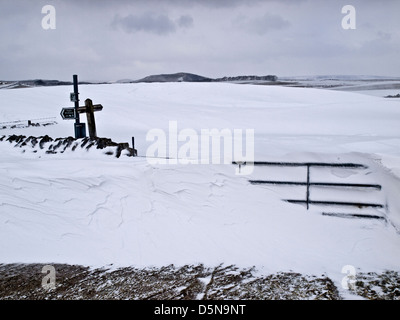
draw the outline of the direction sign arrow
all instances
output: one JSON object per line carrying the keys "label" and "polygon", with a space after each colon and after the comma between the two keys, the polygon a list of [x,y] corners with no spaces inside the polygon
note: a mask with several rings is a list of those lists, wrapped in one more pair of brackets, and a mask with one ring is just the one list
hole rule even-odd
{"label": "direction sign arrow", "polygon": [[62,108],[60,114],[64,121],[65,120],[71,120],[75,119],[75,108]]}

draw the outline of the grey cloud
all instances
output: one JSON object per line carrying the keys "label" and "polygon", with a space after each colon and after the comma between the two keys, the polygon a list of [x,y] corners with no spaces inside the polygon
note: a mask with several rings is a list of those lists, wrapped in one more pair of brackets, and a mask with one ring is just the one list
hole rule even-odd
{"label": "grey cloud", "polygon": [[[243,6],[253,6],[268,3],[278,3],[283,1],[281,0],[116,0],[112,1],[108,0],[97,0],[95,1],[97,8],[98,6],[105,7],[115,7],[120,5],[124,6],[128,5],[137,6],[154,6],[165,5],[177,7],[203,7],[215,9],[233,8]],[[80,6],[83,5],[93,7],[94,0],[69,0],[69,2],[74,3]],[[303,2],[308,0],[284,0],[285,4],[290,5],[294,4],[296,5]]]}
{"label": "grey cloud", "polygon": [[175,24],[168,16],[163,14],[157,15],[150,13],[145,13],[139,16],[135,15],[129,15],[125,17],[122,17],[118,15],[115,16],[111,26],[115,27],[119,27],[126,32],[131,33],[141,31],[153,33],[161,35],[175,32],[176,28]]}
{"label": "grey cloud", "polygon": [[239,17],[234,20],[234,24],[239,27],[248,32],[260,35],[264,35],[265,34],[272,30],[277,30],[284,29],[290,26],[290,22],[284,19],[278,15],[266,13],[263,16],[249,19],[249,18],[242,16]]}
{"label": "grey cloud", "polygon": [[193,18],[189,15],[182,15],[177,21],[178,25],[183,28],[188,28],[193,26]]}
{"label": "grey cloud", "polygon": [[400,43],[392,40],[392,34],[386,32],[378,31],[375,36],[368,40],[364,42],[358,50],[361,53],[365,55],[375,56],[377,55],[384,56],[393,53],[398,52],[400,48]]}
{"label": "grey cloud", "polygon": [[[238,73],[251,74],[270,72],[278,75],[295,75],[309,73],[362,73],[398,76],[400,41],[398,13],[400,9],[400,0],[385,0],[385,5],[371,0],[351,0],[357,11],[357,30],[343,30],[341,26],[343,1],[297,0],[107,0],[39,0],[35,1],[19,0],[0,0],[0,48],[2,55],[0,62],[1,78],[8,80],[39,77],[69,80],[72,72],[78,73],[82,79],[117,80],[121,78],[139,78],[154,73],[166,73],[183,70],[215,77]],[[57,11],[57,30],[43,30],[41,24],[43,16],[41,9],[46,4],[53,4]]]}
{"label": "grey cloud", "polygon": [[180,17],[177,21],[172,20],[168,15],[162,14],[158,14],[147,12],[141,15],[133,15],[131,14],[125,17],[121,17],[120,15],[116,15],[113,20],[111,25],[115,28],[120,28],[124,31],[128,33],[140,32],[141,31],[160,35],[164,35],[176,32],[177,28],[187,28],[193,26],[193,18],[188,15],[184,15]]}

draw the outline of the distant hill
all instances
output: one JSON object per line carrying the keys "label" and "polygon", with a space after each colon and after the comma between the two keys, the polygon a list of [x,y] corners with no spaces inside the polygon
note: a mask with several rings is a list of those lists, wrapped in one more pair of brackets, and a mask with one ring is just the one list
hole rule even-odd
{"label": "distant hill", "polygon": [[53,86],[68,85],[72,85],[72,82],[68,82],[56,80],[50,80],[37,79],[33,80],[28,80],[8,81],[0,81],[1,88],[25,88],[41,86]]}
{"label": "distant hill", "polygon": [[[194,74],[181,72],[179,73],[171,74],[167,74],[151,75],[141,79],[134,81],[129,81],[133,83],[144,82],[152,83],[153,82],[218,82],[249,81],[276,81],[278,77],[274,75],[260,76],[253,76],[255,75],[247,76],[241,76],[229,77],[217,78],[215,79]],[[122,80],[118,82],[127,82],[126,80]]]}
{"label": "distant hill", "polygon": [[[279,78],[274,75],[259,76],[251,75],[216,78],[215,79],[191,73],[179,72],[180,73],[151,75],[138,80],[123,79],[115,82],[118,83],[145,83],[168,82],[254,82],[261,81],[276,82]],[[3,81],[0,81],[0,89],[25,88],[43,86],[64,86],[67,85],[72,87],[73,83],[69,81],[50,80],[40,79],[35,79],[33,80]],[[81,82],[80,80],[79,84],[104,84],[110,82]]]}
{"label": "distant hill", "polygon": [[23,85],[34,86],[51,86],[68,85],[72,85],[72,82],[67,81],[51,80],[40,79],[36,79],[34,80],[26,80],[18,81],[19,83]]}
{"label": "distant hill", "polygon": [[179,72],[181,73],[169,74],[151,75],[146,77],[139,80],[133,81],[131,82],[145,82],[149,83],[156,82],[211,82],[212,80],[213,79],[194,74]]}
{"label": "distant hill", "polygon": [[400,80],[400,77],[387,76],[365,75],[307,75],[303,76],[281,76],[279,80],[288,81],[327,81],[331,80],[340,81],[379,81],[392,80],[396,81]]}
{"label": "distant hill", "polygon": [[[0,81],[0,89],[3,88],[11,89],[16,88],[27,88],[31,87],[50,86],[64,86],[69,85],[67,86],[73,85],[73,83],[68,81],[51,80],[39,79],[35,79],[33,80],[29,80],[7,81]],[[93,84],[95,83],[89,82],[79,82],[79,84]]]}
{"label": "distant hill", "polygon": [[236,81],[277,81],[278,79],[278,77],[274,75],[260,76],[251,75],[249,76],[245,76],[227,77],[219,78],[212,80],[214,81],[221,82],[225,81],[229,82]]}

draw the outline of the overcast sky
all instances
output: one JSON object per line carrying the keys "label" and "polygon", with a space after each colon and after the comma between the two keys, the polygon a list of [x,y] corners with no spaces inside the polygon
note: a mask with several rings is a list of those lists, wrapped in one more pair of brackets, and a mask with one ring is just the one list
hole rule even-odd
{"label": "overcast sky", "polygon": [[[48,79],[71,80],[73,74],[78,74],[80,80],[114,81],[121,79],[138,79],[151,74],[188,72],[210,77],[217,77],[241,75],[263,75],[274,74],[278,76],[319,75],[336,74],[400,76],[400,0],[343,0],[119,0],[0,0],[0,80],[34,79],[39,78]],[[342,19],[347,15],[342,13],[342,7],[349,4],[356,8],[356,30],[342,28]],[[52,5],[55,9],[55,29],[43,29],[41,20],[47,16],[41,12],[44,5]]]}

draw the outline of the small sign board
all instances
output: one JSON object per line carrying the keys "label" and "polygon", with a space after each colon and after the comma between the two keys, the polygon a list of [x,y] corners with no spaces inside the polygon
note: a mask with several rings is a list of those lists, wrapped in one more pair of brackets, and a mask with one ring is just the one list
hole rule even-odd
{"label": "small sign board", "polygon": [[63,119],[63,120],[67,120],[71,119],[71,120],[75,119],[75,108],[62,108],[61,112],[60,114]]}
{"label": "small sign board", "polygon": [[72,92],[71,94],[70,92],[70,100],[71,102],[75,102],[79,101],[78,99],[78,95],[76,93]]}

